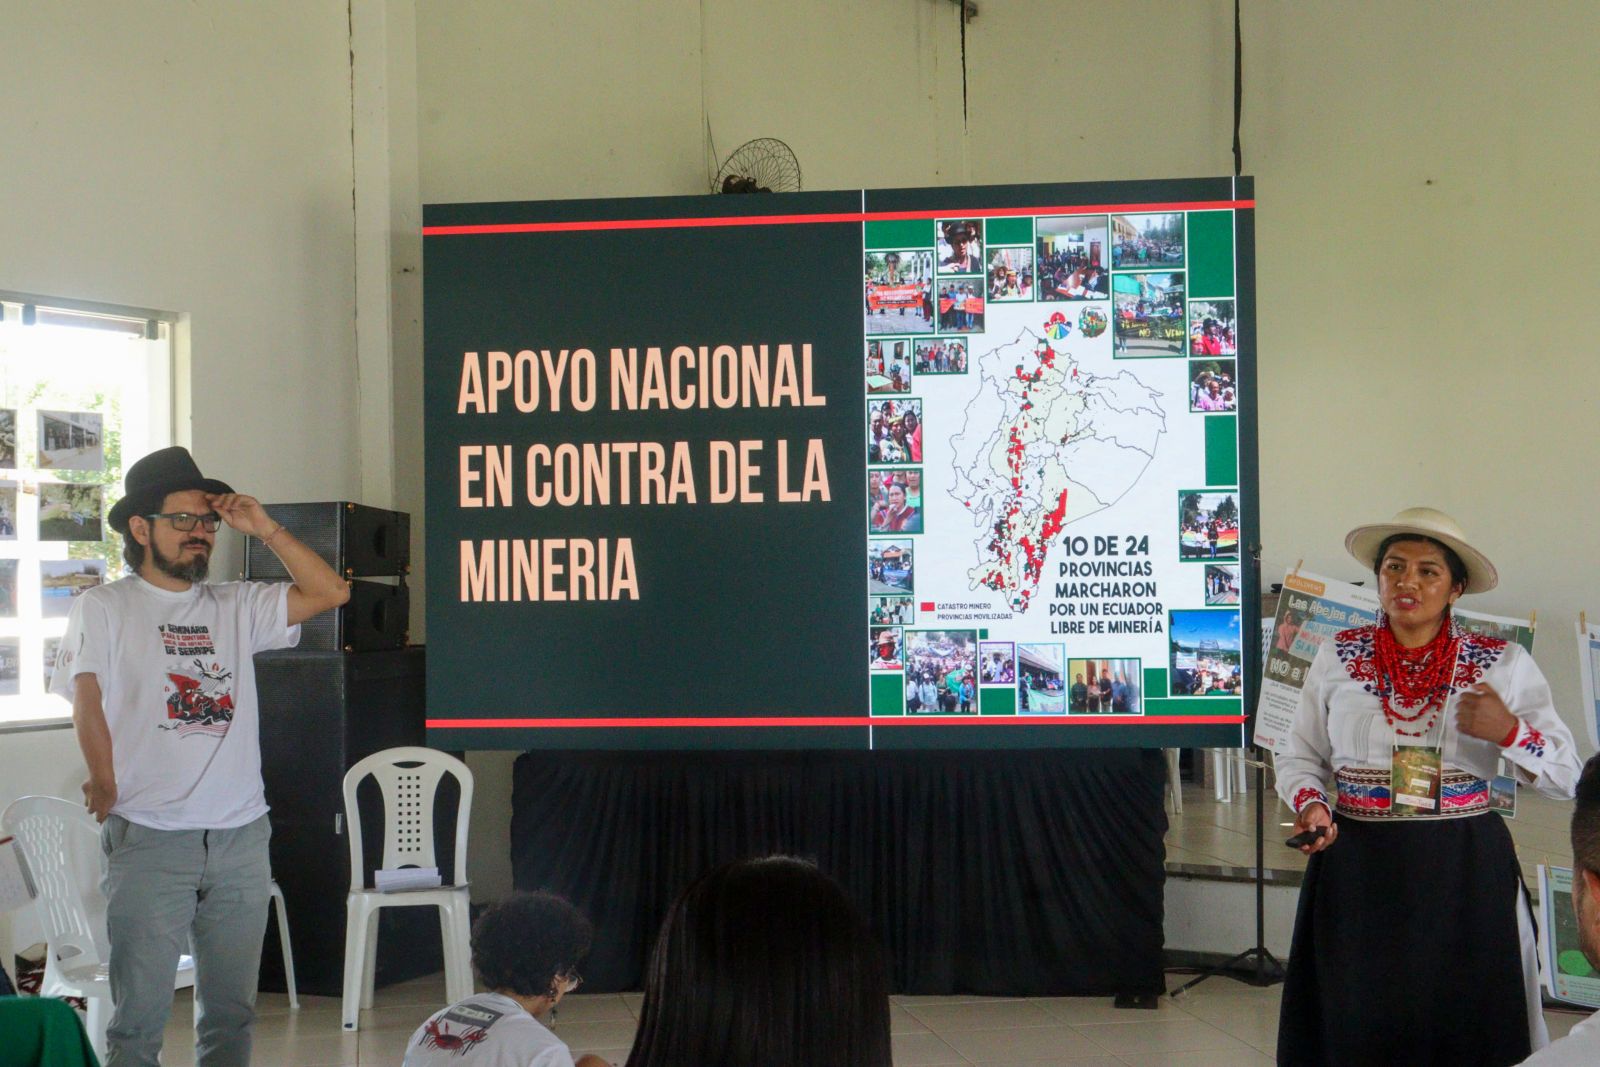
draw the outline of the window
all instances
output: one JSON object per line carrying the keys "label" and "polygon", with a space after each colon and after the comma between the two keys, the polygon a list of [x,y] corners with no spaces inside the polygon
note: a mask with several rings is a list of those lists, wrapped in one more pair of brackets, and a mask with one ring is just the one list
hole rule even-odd
{"label": "window", "polygon": [[86,589],[122,575],[121,538],[110,530],[104,516],[121,496],[124,461],[173,443],[173,334],[177,315],[0,292],[0,727],[60,722],[71,715],[69,703],[46,692],[73,599]]}

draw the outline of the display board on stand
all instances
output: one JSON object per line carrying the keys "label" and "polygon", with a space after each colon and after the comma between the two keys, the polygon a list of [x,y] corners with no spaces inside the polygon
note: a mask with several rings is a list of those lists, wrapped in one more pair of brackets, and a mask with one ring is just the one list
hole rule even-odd
{"label": "display board on stand", "polygon": [[1247,636],[1256,633],[1255,360],[1252,181],[1215,179],[681,198],[428,206],[425,210],[427,578],[429,742],[448,748],[942,748],[1238,746],[1244,741]]}

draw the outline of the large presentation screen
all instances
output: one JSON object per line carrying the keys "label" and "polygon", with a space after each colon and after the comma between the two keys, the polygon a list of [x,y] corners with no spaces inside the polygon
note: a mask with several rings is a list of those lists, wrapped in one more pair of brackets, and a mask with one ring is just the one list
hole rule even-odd
{"label": "large presentation screen", "polygon": [[424,217],[428,741],[442,748],[845,748],[1240,745],[1257,596],[1248,560],[1255,537],[1253,194],[1249,179],[1219,179],[427,206]]}

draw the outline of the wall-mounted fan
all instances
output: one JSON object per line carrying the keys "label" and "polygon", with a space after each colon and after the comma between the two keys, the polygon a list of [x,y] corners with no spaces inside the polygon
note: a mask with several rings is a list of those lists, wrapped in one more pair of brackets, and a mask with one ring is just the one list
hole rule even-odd
{"label": "wall-mounted fan", "polygon": [[801,185],[801,173],[797,158],[788,145],[774,138],[757,138],[737,147],[723,163],[712,182],[712,193],[755,193],[799,191]]}

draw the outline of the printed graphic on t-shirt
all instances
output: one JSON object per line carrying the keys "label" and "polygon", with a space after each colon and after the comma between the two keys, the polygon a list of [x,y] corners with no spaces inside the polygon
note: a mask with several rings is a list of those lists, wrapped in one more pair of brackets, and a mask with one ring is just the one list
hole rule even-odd
{"label": "printed graphic on t-shirt", "polygon": [[167,655],[192,657],[187,665],[166,670],[167,721],[159,725],[161,729],[177,730],[180,736],[201,733],[219,738],[227,733],[233,720],[235,708],[231,679],[234,673],[215,661],[208,663],[204,657],[216,655],[215,645],[208,626],[165,624],[159,627],[163,648]]}
{"label": "printed graphic on t-shirt", "polygon": [[438,1018],[425,1024],[421,1046],[463,1056],[488,1037],[488,1030],[504,1013],[478,1005],[458,1004]]}

